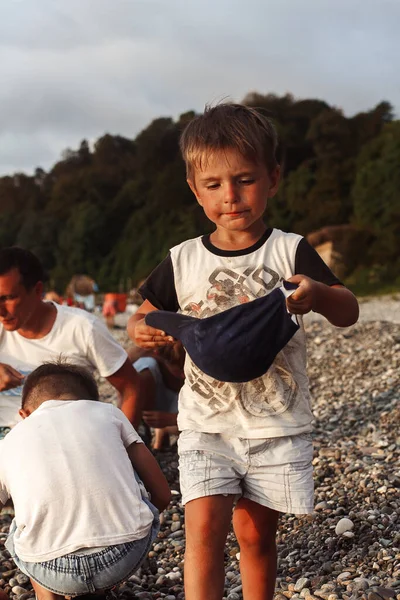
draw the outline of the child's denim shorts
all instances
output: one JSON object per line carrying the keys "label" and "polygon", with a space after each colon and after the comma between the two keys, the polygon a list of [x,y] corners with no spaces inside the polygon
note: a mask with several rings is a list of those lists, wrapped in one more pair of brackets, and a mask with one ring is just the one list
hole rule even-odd
{"label": "child's denim shorts", "polygon": [[4,439],[7,434],[11,431],[11,428],[3,426],[1,426],[0,429],[0,440]]}
{"label": "child's denim shorts", "polygon": [[310,432],[297,435],[264,439],[252,439],[240,438],[222,434],[202,433],[184,429],[180,434],[178,441],[180,480],[183,504],[199,498],[215,495],[233,495],[238,498],[243,497],[282,513],[304,514],[313,512],[313,446]]}
{"label": "child's denim shorts", "polygon": [[154,514],[154,520],[148,535],[143,539],[98,549],[92,553],[88,553],[89,548],[82,552],[77,551],[45,562],[25,562],[16,557],[13,540],[16,527],[15,520],[11,523],[10,532],[5,545],[16,565],[22,572],[45,588],[60,595],[73,596],[109,589],[125,580],[137,570],[146,557],[159,530],[159,512],[147,499],[143,498]]}

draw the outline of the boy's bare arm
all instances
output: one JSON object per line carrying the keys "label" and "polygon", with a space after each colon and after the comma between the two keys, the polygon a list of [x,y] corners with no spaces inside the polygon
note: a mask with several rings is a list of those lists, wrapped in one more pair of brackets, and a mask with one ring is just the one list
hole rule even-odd
{"label": "boy's bare arm", "polygon": [[174,342],[174,339],[166,334],[165,332],[146,325],[144,321],[144,318],[147,313],[159,310],[147,300],[145,300],[136,313],[130,317],[127,327],[128,334],[132,341],[139,346],[145,348],[153,348],[168,345]]}
{"label": "boy's bare arm", "polygon": [[151,495],[151,501],[160,511],[166,508],[170,501],[171,497],[171,493],[166,479],[153,455],[143,443],[133,443],[127,449],[128,454],[134,469],[142,481],[146,489]]}
{"label": "boy's bare arm", "polygon": [[297,283],[299,287],[287,300],[288,310],[293,314],[306,314],[312,310],[323,315],[329,322],[338,327],[347,327],[353,324],[358,320],[359,312],[359,308],[357,300],[350,290],[345,287],[340,285],[328,286],[303,275],[295,275],[289,279],[290,282]]}
{"label": "boy's bare arm", "polygon": [[141,404],[144,404],[144,397],[141,399],[141,388],[139,375],[133,367],[128,358],[119,370],[106,378],[113,387],[119,392],[121,401],[120,407],[122,411],[134,426],[134,427],[138,427],[141,419]]}

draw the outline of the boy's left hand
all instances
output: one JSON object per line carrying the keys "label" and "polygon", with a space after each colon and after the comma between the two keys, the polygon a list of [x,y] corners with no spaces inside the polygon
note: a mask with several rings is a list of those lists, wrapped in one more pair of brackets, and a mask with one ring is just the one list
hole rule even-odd
{"label": "boy's left hand", "polygon": [[315,299],[317,292],[318,282],[304,275],[295,275],[290,278],[287,281],[298,284],[298,288],[291,296],[287,298],[286,302],[288,310],[291,314],[305,314],[310,312],[315,307]]}

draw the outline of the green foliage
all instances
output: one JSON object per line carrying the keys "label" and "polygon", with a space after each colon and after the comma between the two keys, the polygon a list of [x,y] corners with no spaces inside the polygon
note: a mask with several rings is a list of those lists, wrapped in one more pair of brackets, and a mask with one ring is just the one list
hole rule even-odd
{"label": "green foliage", "polygon": [[[133,140],[107,134],[98,139],[92,149],[85,139],[76,150],[67,149],[48,174],[38,167],[32,177],[20,173],[0,178],[0,246],[15,244],[32,249],[43,262],[54,285],[61,293],[74,273],[87,273],[96,279],[103,291],[118,291],[124,283],[138,283],[166,255],[170,247],[186,239],[210,232],[212,228],[188,187],[178,145],[180,132],[195,113],[188,110],[175,122],[169,117],[157,118]],[[243,102],[256,107],[274,118],[280,139],[279,156],[284,174],[279,192],[269,203],[267,217],[269,225],[306,234],[327,225],[353,224],[360,231],[361,239],[368,239],[368,251],[360,252],[351,262],[354,285],[382,285],[390,278],[400,280],[399,242],[400,202],[400,122],[393,120],[392,106],[383,101],[370,111],[346,118],[341,111],[318,99],[295,100],[289,93],[282,97],[251,92]]]}
{"label": "green foliage", "polygon": [[368,258],[371,264],[385,265],[396,260],[399,266],[400,244],[400,120],[386,125],[379,136],[368,144],[360,154],[357,166],[357,171],[352,192],[354,208],[354,221],[356,225],[369,231],[373,236],[374,240],[370,247]]}

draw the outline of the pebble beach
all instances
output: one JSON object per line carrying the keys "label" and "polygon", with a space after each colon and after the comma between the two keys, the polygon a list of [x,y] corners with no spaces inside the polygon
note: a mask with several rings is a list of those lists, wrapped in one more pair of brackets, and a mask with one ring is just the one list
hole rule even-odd
{"label": "pebble beach", "polygon": [[[277,537],[279,561],[275,600],[299,599],[318,600],[379,600],[400,599],[400,294],[360,301],[361,313],[359,322],[350,328],[336,329],[313,313],[305,321],[308,338],[308,369],[315,421],[314,426],[314,456],[315,512],[304,517],[282,515]],[[146,562],[138,572],[116,590],[118,598],[182,600],[184,596],[182,579],[185,543],[184,516],[179,489],[176,447],[155,453],[171,485],[173,496],[169,507],[161,515],[161,530]],[[26,600],[35,598],[28,579],[17,569],[2,544],[0,550],[0,586],[11,598]],[[241,600],[242,592],[239,565],[240,554],[235,537],[231,531],[226,548],[225,560],[226,574],[224,599]],[[2,514],[0,518],[0,543],[5,541],[11,519],[10,515]],[[114,335],[124,346],[128,343],[125,331],[117,328]],[[112,401],[109,385],[101,384],[102,394]]]}

